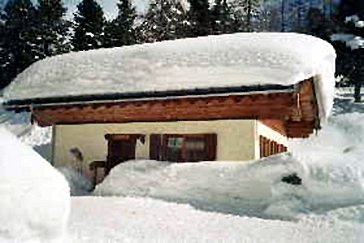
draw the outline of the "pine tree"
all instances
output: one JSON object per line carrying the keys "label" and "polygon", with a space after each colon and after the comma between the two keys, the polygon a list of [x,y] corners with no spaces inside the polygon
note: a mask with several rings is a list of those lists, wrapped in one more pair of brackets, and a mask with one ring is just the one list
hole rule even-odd
{"label": "pine tree", "polygon": [[4,14],[0,13],[1,14],[0,16],[0,89],[5,86],[8,82],[7,73],[7,61],[8,57],[7,54],[7,50],[5,49],[6,39],[6,35],[5,22],[1,17]]}
{"label": "pine tree", "polygon": [[99,48],[103,46],[104,38],[103,39],[104,32],[105,20],[102,8],[100,6],[96,1],[92,0],[82,0],[82,2],[76,6],[78,10],[74,16],[75,26],[74,31],[74,35],[72,39],[73,48],[77,51],[82,50],[86,50]]}
{"label": "pine tree", "polygon": [[189,0],[190,5],[189,14],[188,12],[189,17],[189,21],[191,25],[191,35],[194,36],[203,36],[208,35],[212,33],[211,22],[211,13],[209,7],[209,1],[207,0]]}
{"label": "pine tree", "polygon": [[39,0],[38,11],[38,16],[36,25],[37,37],[37,41],[39,46],[40,52],[45,57],[67,52],[70,50],[70,45],[68,42],[68,31],[70,26],[69,22],[63,19],[66,12],[66,8],[64,8],[61,0]]}
{"label": "pine tree", "polygon": [[136,44],[136,32],[134,26],[134,22],[136,18],[136,13],[135,9],[131,4],[130,0],[119,0],[118,7],[118,15],[115,19],[110,22],[106,24],[105,31],[105,47],[111,47],[127,45]]}
{"label": "pine tree", "polygon": [[308,10],[307,17],[307,21],[306,25],[301,27],[301,28],[296,30],[296,31],[305,33],[319,37],[323,39],[329,40],[329,37],[334,28],[334,24],[331,20],[330,18],[326,17],[322,11],[320,9],[316,8],[311,8]]}
{"label": "pine tree", "polygon": [[361,95],[360,93],[361,87],[364,83],[364,20],[364,2],[357,0],[352,0],[348,1],[342,1],[339,7],[339,13],[337,18],[341,24],[342,31],[353,38],[349,40],[344,40],[344,44],[334,43],[338,56],[337,61],[338,73],[342,74],[351,80],[355,84],[354,97],[356,102],[361,102]]}
{"label": "pine tree", "polygon": [[150,5],[144,21],[140,27],[141,42],[152,42],[166,40],[171,40],[181,38],[188,36],[189,30],[189,26],[186,13],[183,7],[179,1],[169,0],[156,0],[150,4]]}
{"label": "pine tree", "polygon": [[246,31],[250,32],[255,30],[256,28],[256,24],[259,20],[259,14],[260,0],[233,0],[231,4],[234,17],[235,21],[234,26],[234,31]]}
{"label": "pine tree", "polygon": [[[352,78],[354,82],[355,87],[354,92],[354,96],[355,102],[361,102],[361,88],[364,83],[364,26],[363,21],[364,23],[364,8],[361,8],[358,0],[355,9],[358,11],[350,15],[345,18],[345,24],[348,32],[354,34],[356,41],[352,42],[350,46],[352,55],[350,57],[354,59],[353,72]],[[362,7],[364,7],[364,5],[362,2]],[[362,42],[360,45],[360,41]]]}
{"label": "pine tree", "polygon": [[34,62],[40,58],[36,45],[36,38],[34,29],[34,25],[36,16],[36,10],[31,1],[29,0],[10,0],[6,5],[3,13],[1,17],[2,21],[1,28],[2,36],[0,44],[1,53],[0,64],[1,78],[0,83],[0,87],[3,87],[10,83],[14,77]]}
{"label": "pine tree", "polygon": [[282,30],[282,22],[281,24],[282,18],[282,6],[280,2],[278,1],[264,1],[260,10],[259,15],[261,17],[261,21],[259,22],[258,31],[279,32]]}
{"label": "pine tree", "polygon": [[234,20],[231,16],[229,7],[226,0],[215,0],[215,2],[211,12],[212,20],[212,26],[213,32],[214,34],[218,34],[231,33]]}

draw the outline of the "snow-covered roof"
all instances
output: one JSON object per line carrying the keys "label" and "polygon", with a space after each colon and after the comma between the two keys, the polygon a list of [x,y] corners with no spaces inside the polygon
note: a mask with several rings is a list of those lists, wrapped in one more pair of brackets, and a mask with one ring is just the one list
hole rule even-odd
{"label": "snow-covered roof", "polygon": [[335,51],[329,43],[315,37],[296,33],[238,33],[234,34],[185,39],[107,49],[103,49],[71,53],[44,59],[32,65],[17,77],[4,93],[5,102],[20,100],[29,100],[39,98],[90,96],[100,96],[108,94],[125,94],[203,89],[265,85],[292,85],[308,78],[315,77],[320,109],[321,115],[327,114],[331,108],[334,85]]}

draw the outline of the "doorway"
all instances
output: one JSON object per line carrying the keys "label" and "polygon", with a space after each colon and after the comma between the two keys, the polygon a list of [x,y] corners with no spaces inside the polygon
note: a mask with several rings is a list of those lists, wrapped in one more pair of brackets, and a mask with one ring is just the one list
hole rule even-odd
{"label": "doorway", "polygon": [[137,139],[141,138],[142,135],[138,134],[106,134],[105,138],[108,144],[108,151],[105,171],[107,175],[112,168],[121,163],[126,161],[135,159],[135,155],[136,143]]}

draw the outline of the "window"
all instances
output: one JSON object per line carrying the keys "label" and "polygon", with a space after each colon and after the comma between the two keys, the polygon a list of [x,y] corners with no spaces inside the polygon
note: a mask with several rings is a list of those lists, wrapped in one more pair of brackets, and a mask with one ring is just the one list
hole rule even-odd
{"label": "window", "polygon": [[152,134],[150,141],[150,159],[160,160],[180,162],[188,162],[207,161],[216,159],[216,150],[217,140],[216,134]]}
{"label": "window", "polygon": [[168,142],[167,144],[168,148],[173,149],[181,149],[182,147],[183,142],[183,138],[179,137],[170,137],[169,139],[168,137]]}

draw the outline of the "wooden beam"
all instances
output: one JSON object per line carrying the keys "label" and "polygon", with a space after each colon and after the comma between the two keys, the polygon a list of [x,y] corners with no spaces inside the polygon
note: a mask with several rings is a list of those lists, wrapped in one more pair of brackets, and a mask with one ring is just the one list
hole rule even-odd
{"label": "wooden beam", "polygon": [[47,126],[57,124],[112,123],[143,122],[194,120],[240,119],[259,119],[265,124],[283,135],[290,137],[304,137],[313,132],[319,125],[318,109],[313,80],[309,79],[298,84],[296,91],[292,92],[219,96],[203,97],[192,97],[158,100],[121,101],[96,104],[87,104],[59,105],[44,107],[37,107],[32,110],[32,117],[41,126]]}
{"label": "wooden beam", "polygon": [[241,96],[209,97],[189,98],[170,100],[155,100],[147,101],[119,102],[111,104],[73,106],[58,106],[34,109],[34,117],[40,125],[44,126],[54,124],[69,124],[92,123],[113,123],[139,121],[164,121],[187,120],[233,119],[273,118],[282,119],[291,114],[292,97],[290,93],[276,93],[274,94],[260,94]]}

